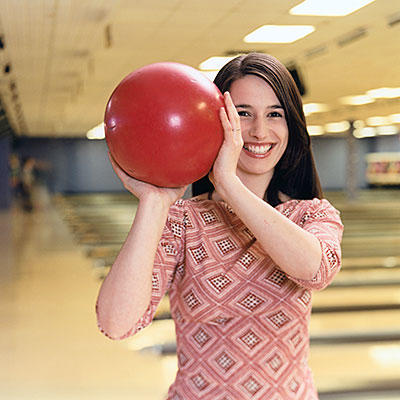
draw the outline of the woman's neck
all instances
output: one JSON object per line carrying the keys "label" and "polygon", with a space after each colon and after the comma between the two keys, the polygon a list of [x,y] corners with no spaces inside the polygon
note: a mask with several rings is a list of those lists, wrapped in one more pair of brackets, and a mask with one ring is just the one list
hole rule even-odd
{"label": "woman's neck", "polygon": [[[242,183],[253,193],[260,198],[264,198],[265,193],[272,178],[273,172],[270,176],[262,175],[251,175],[242,173],[239,171],[237,171],[237,175]],[[223,200],[223,199],[216,190],[211,193],[211,198],[216,201]]]}
{"label": "woman's neck", "polygon": [[252,192],[258,197],[263,198],[266,192],[271,180],[273,175],[273,170],[271,173],[259,175],[255,174],[246,174],[239,170],[238,169],[237,174],[242,183]]}

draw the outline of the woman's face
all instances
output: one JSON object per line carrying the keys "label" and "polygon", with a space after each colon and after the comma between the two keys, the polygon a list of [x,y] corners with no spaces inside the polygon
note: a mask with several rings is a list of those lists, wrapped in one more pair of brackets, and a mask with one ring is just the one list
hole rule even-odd
{"label": "woman's face", "polygon": [[239,158],[238,165],[238,172],[254,175],[264,175],[272,177],[276,165],[284,153],[288,142],[288,129],[284,110],[270,85],[260,78],[254,75],[248,75],[233,82],[230,88],[230,93],[234,104],[240,117],[241,125],[241,129],[244,145]]}

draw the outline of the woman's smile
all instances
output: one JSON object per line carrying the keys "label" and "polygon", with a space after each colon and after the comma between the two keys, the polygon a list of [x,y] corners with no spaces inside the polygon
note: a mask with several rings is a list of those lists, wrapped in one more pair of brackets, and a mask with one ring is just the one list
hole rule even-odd
{"label": "woman's smile", "polygon": [[248,143],[248,142],[243,145],[243,148],[246,154],[251,157],[258,158],[263,158],[267,157],[270,153],[270,152],[274,145],[273,143]]}

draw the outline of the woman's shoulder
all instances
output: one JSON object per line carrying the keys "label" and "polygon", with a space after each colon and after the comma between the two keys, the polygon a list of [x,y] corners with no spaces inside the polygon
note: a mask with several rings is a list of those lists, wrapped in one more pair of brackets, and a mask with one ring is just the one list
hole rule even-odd
{"label": "woman's shoulder", "polygon": [[209,199],[208,192],[203,194],[188,198],[182,198],[177,200],[170,208],[169,213],[189,212],[197,209],[211,206],[216,204],[215,200]]}
{"label": "woman's shoulder", "polygon": [[335,208],[326,198],[315,198],[311,199],[307,199],[303,200],[295,199],[291,199],[278,205],[276,208],[279,211],[283,214],[293,219],[310,220],[334,220],[340,221],[340,211]]}
{"label": "woman's shoulder", "polygon": [[321,208],[334,208],[334,206],[325,198],[319,198],[315,197],[317,198],[307,199],[296,199],[288,198],[288,199],[281,202],[277,207],[282,207],[284,208],[296,206],[297,207],[309,210]]}

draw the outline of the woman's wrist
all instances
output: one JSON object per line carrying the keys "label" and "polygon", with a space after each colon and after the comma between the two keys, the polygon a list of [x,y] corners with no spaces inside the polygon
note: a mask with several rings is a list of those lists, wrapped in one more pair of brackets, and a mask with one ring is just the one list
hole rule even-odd
{"label": "woman's wrist", "polygon": [[225,201],[229,203],[229,200],[243,183],[242,183],[237,175],[234,175],[226,179],[221,183],[216,186],[216,190],[219,194]]}
{"label": "woman's wrist", "polygon": [[152,210],[155,214],[159,214],[161,212],[168,213],[169,208],[173,204],[171,199],[169,196],[165,196],[155,193],[149,193],[139,199],[139,207],[143,209],[147,209]]}

